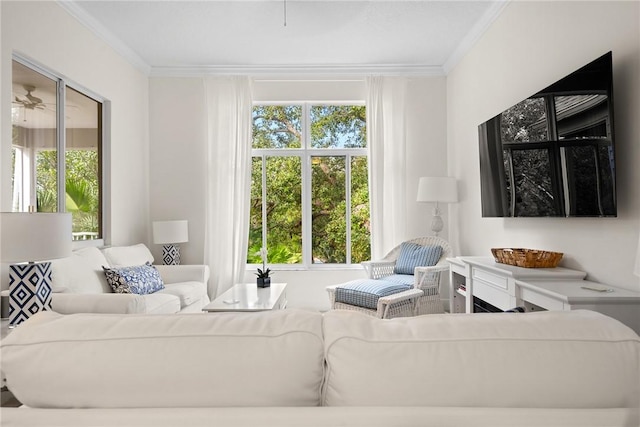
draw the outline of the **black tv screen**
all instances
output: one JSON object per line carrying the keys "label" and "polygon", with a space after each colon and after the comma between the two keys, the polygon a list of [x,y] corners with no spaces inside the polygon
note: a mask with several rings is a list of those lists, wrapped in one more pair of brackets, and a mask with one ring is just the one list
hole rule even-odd
{"label": "black tv screen", "polygon": [[612,52],[604,55],[530,97],[511,107],[479,126],[482,217],[612,217],[617,216],[614,144],[612,68]]}

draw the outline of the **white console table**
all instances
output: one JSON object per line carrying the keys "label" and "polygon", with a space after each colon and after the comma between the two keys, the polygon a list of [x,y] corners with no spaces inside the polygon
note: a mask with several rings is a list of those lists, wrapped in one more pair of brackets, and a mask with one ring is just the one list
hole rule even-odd
{"label": "white console table", "polygon": [[584,280],[586,272],[559,267],[553,268],[524,268],[498,263],[492,257],[457,257],[448,259],[450,266],[450,302],[451,312],[463,312],[470,313],[474,311],[473,296],[502,310],[506,310],[523,305],[527,311],[587,309],[597,311],[619,320],[640,334],[640,292],[633,291]]}

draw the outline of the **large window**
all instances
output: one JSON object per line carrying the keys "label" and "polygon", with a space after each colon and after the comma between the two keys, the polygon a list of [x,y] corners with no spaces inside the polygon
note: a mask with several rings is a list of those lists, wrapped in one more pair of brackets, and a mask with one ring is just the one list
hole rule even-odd
{"label": "large window", "polygon": [[72,216],[73,240],[91,240],[103,238],[102,215],[102,158],[104,101],[49,71],[16,57],[12,65],[12,210],[19,212],[33,211],[42,212],[70,212]]}
{"label": "large window", "polygon": [[370,259],[370,238],[365,107],[361,105],[329,105],[298,104],[294,105],[255,105],[253,111],[252,188],[249,243],[247,263],[262,263],[260,248],[267,248],[269,264],[291,264],[304,267],[323,264],[355,264]]}

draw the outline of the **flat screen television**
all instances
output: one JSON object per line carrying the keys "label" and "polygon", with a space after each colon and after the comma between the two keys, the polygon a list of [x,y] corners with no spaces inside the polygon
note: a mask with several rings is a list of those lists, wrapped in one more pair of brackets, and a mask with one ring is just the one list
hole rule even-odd
{"label": "flat screen television", "polygon": [[616,196],[612,67],[612,52],[604,55],[526,99],[511,107],[479,126],[482,217],[617,217]]}

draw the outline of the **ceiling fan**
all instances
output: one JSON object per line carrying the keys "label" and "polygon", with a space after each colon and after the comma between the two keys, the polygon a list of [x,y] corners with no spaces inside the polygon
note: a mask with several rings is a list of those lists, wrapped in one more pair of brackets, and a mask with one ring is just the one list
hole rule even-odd
{"label": "ceiling fan", "polygon": [[45,109],[45,105],[42,99],[35,96],[30,93],[36,90],[35,86],[26,84],[22,86],[27,93],[21,97],[15,95],[15,99],[14,103],[22,105],[24,108],[32,110],[37,109]]}

